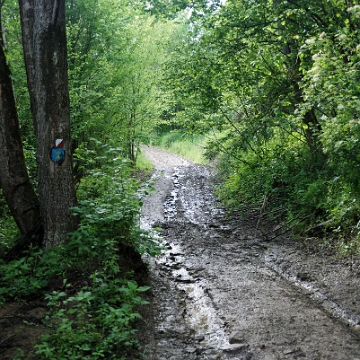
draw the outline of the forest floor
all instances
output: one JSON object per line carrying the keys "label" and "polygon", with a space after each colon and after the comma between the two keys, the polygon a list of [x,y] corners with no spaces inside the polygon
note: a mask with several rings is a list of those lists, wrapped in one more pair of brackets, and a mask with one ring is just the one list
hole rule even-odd
{"label": "forest floor", "polygon": [[166,248],[158,258],[145,258],[149,265],[151,290],[146,296],[151,305],[144,308],[140,337],[146,359],[153,360],[229,359],[266,360],[277,359],[360,360],[360,262],[358,257],[346,258],[337,256],[335,251],[314,238],[295,238],[288,235],[268,240],[273,228],[261,221],[256,213],[227,212],[213,195],[214,175],[212,168],[192,164],[177,156],[155,148],[144,148],[145,155],[157,166],[153,177],[155,191],[144,199],[141,224],[145,228],[158,228],[159,240]]}

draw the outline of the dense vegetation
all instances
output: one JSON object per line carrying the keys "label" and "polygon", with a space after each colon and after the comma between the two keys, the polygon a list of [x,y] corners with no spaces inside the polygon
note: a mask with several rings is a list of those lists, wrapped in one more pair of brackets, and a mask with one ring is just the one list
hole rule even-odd
{"label": "dense vegetation", "polygon": [[233,205],[258,204],[258,209],[276,219],[287,221],[289,227],[307,228],[315,224],[326,223],[328,231],[334,232],[355,251],[359,240],[360,161],[359,152],[359,39],[359,26],[360,8],[356,1],[279,1],[229,1],[218,11],[197,20],[170,61],[169,76],[176,100],[185,111],[176,120],[190,132],[212,132],[217,135],[215,140],[209,143],[207,153],[209,157],[220,156],[222,173],[225,181],[218,193]]}
{"label": "dense vegetation", "polygon": [[[37,358],[65,358],[70,359],[117,358],[136,343],[132,323],[139,315],[135,306],[144,303],[138,295],[147,288],[137,285],[124,262],[124,255],[146,252],[154,254],[157,250],[149,235],[137,228],[143,185],[133,179],[141,144],[155,143],[167,147],[178,140],[201,141],[208,159],[217,159],[222,180],[217,194],[229,204],[238,207],[252,206],[270,219],[281,222],[284,229],[308,230],[321,223],[321,235],[336,239],[341,249],[353,253],[360,252],[360,68],[360,7],[355,0],[256,0],[231,0],[209,3],[205,1],[163,1],[89,0],[68,0],[67,5],[68,68],[71,109],[72,144],[78,204],[73,210],[80,220],[78,229],[60,246],[53,249],[34,247],[22,254],[6,254],[21,236],[1,196],[0,230],[1,302],[41,294],[46,294],[53,320],[53,331],[42,339],[36,347]],[[28,172],[36,190],[36,148],[22,53],[18,4],[6,1],[1,8],[7,59],[11,69]]]}
{"label": "dense vegetation", "polygon": [[[139,216],[142,198],[148,187],[137,180],[135,164],[139,155],[139,141],[148,142],[149,126],[156,116],[160,100],[158,86],[162,56],[166,49],[167,23],[157,23],[140,7],[129,6],[126,1],[79,1],[67,2],[68,66],[72,129],[72,146],[74,154],[74,172],[78,205],[72,209],[80,225],[59,246],[48,248],[40,247],[38,230],[22,237],[4,201],[1,196],[0,241],[0,305],[5,307],[7,302],[42,299],[48,308],[47,324],[48,330],[33,350],[32,357],[38,359],[73,359],[124,358],[138,347],[133,323],[140,317],[139,306],[145,303],[139,295],[148,289],[144,284],[145,270],[140,258],[141,253],[155,254],[160,250],[147,232],[139,229]],[[35,189],[37,188],[36,142],[31,116],[22,49],[18,5],[14,2],[6,2],[2,7],[2,17],[6,32],[6,56],[11,69],[25,155],[29,174]],[[20,350],[16,358],[27,358],[28,353]]]}

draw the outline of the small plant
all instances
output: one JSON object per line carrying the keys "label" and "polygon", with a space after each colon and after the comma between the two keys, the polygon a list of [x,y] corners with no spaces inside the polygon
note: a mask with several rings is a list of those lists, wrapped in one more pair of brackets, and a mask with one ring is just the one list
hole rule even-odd
{"label": "small plant", "polygon": [[46,271],[41,264],[41,260],[43,255],[43,251],[35,248],[25,257],[23,257],[18,260],[14,260],[7,264],[0,264],[0,267],[2,271],[2,275],[0,279],[1,286],[0,289],[0,304],[4,302],[6,299],[13,298],[24,297],[40,292],[48,283],[48,279],[44,273]]}
{"label": "small plant", "polygon": [[[99,169],[92,170],[81,182],[78,189],[79,205],[73,212],[81,218],[78,229],[70,234],[63,245],[50,249],[32,248],[18,260],[7,263],[0,263],[0,302],[15,298],[19,299],[35,294],[44,294],[48,302],[49,312],[46,319],[49,331],[35,347],[36,359],[122,359],[124,355],[138,345],[133,322],[140,317],[138,307],[147,303],[139,296],[150,287],[139,286],[132,279],[131,268],[122,264],[128,254],[121,254],[126,249],[139,252],[147,252],[152,255],[159,252],[159,247],[148,232],[142,231],[138,226],[141,203],[144,190],[136,180],[131,178],[129,161],[123,161],[118,155],[118,149],[109,149],[100,163],[105,164]],[[54,290],[48,294],[49,287]]]}
{"label": "small plant", "polygon": [[91,277],[92,282],[90,286],[83,287],[75,296],[69,296],[64,292],[54,292],[46,297],[49,301],[50,311],[48,318],[50,325],[56,325],[52,333],[42,336],[42,342],[35,346],[36,352],[40,359],[97,359],[101,358],[112,359],[122,359],[121,355],[138,344],[135,336],[136,330],[132,328],[133,321],[141,317],[135,309],[138,305],[148,304],[138,295],[148,289],[148,287],[138,287],[135,282],[121,280],[114,276],[107,275],[96,271]]}
{"label": "small plant", "polygon": [[6,203],[0,188],[0,258],[6,251],[12,247],[14,242],[19,235],[19,231],[15,222]]}

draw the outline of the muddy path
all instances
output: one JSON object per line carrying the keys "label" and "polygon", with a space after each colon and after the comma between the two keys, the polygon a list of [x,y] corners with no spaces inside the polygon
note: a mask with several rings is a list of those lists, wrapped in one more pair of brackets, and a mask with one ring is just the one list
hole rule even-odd
{"label": "muddy path", "polygon": [[148,257],[151,290],[147,296],[151,304],[144,313],[144,320],[139,334],[146,358],[150,360],[232,359],[263,360],[281,359],[360,360],[360,267],[358,258],[340,259],[327,250],[314,252],[311,239],[296,240],[284,237],[268,242],[256,228],[257,216],[251,214],[245,218],[235,213],[230,214],[223,208],[212,193],[213,169],[188,163],[179,157],[154,148],[144,148],[146,155],[156,166],[154,177],[156,191],[144,199],[141,224],[145,228],[161,228],[159,235],[165,248],[164,253],[155,259]]}

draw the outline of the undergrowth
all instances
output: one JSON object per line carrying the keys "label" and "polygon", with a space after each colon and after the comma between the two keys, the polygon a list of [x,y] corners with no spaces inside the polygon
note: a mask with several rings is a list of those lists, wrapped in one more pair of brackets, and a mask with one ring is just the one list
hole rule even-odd
{"label": "undergrowth", "polygon": [[207,141],[207,136],[203,135],[192,135],[186,134],[180,131],[174,131],[170,132],[166,132],[159,135],[157,137],[153,144],[160,147],[177,154],[198,164],[207,164],[208,162],[203,153],[204,147]]}
{"label": "undergrowth", "polygon": [[144,156],[144,154],[140,153],[137,158],[136,165],[135,174],[139,173],[140,172],[145,174],[147,176],[145,177],[150,177],[154,171],[155,168],[153,163]]}
{"label": "undergrowth", "polygon": [[149,287],[137,285],[131,270],[133,257],[135,262],[140,260],[139,253],[157,254],[160,250],[149,233],[142,231],[138,226],[142,195],[147,192],[146,186],[140,186],[139,182],[131,177],[131,167],[128,162],[117,156],[117,149],[109,149],[102,155],[102,168],[93,168],[82,181],[78,189],[79,206],[73,209],[75,215],[79,216],[80,224],[77,230],[69,235],[67,240],[61,245],[51,249],[31,248],[18,259],[8,263],[4,261],[0,262],[0,304],[12,300],[20,300],[35,296],[45,297],[49,311],[45,321],[49,330],[47,334],[42,336],[34,348],[33,355],[35,359],[124,359],[139,345],[135,335],[134,321],[140,317],[138,306],[147,304],[140,296]]}
{"label": "undergrowth", "polygon": [[[216,194],[229,206],[246,209],[250,207],[256,210],[261,218],[281,225],[283,231],[291,231],[304,236],[314,236],[326,240],[330,238],[332,246],[337,248],[339,255],[347,255],[360,254],[360,217],[359,192],[336,173],[326,160],[325,155],[312,153],[295,146],[294,141],[289,139],[288,143],[284,140],[273,139],[257,152],[253,149],[242,149],[238,141],[228,144],[228,151],[220,156],[219,166],[221,182]],[[215,143],[213,151],[219,150]]]}

